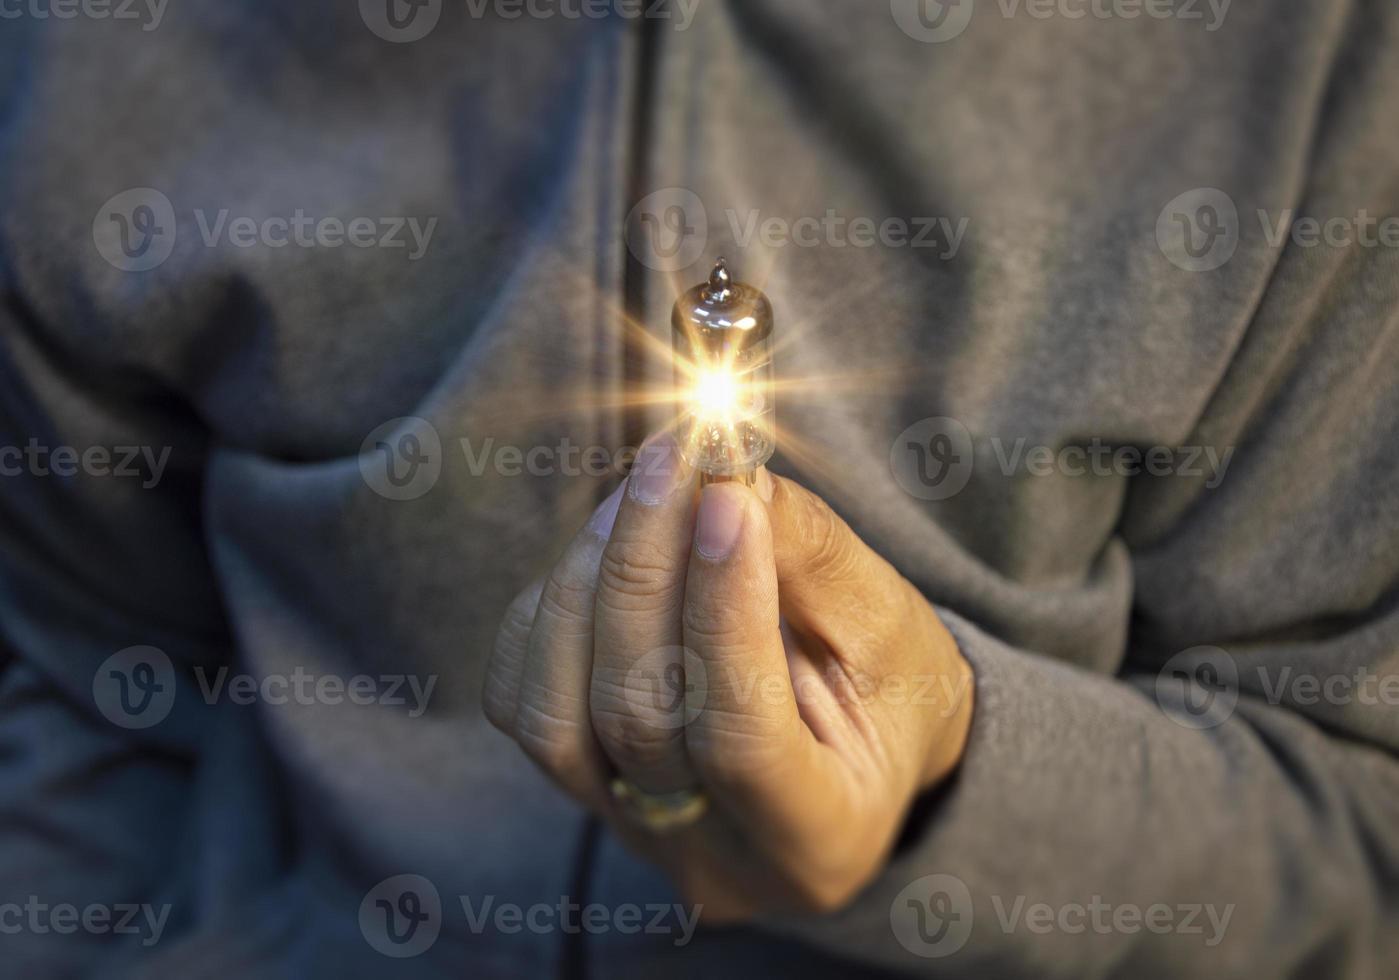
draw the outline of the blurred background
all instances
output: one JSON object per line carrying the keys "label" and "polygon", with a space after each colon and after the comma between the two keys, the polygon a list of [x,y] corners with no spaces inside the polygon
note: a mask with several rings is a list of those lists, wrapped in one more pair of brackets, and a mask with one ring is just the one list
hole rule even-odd
{"label": "blurred background", "polygon": [[[1395,346],[1399,196],[1397,9],[1378,0],[242,0],[0,0],[0,945],[13,976],[704,976],[782,971],[815,976],[1382,976],[1394,945],[1395,688]],[[963,782],[916,806],[895,863],[845,915],[707,929],[664,879],[551,785],[480,713],[481,680],[505,605],[552,561],[629,468],[639,442],[673,419],[670,308],[720,258],[773,302],[779,431],[774,470],[815,490],[950,619],[983,685]],[[1094,900],[1110,909],[1170,906],[1172,929],[1094,922]],[[1045,930],[1005,918],[1017,900],[1050,909]]]}

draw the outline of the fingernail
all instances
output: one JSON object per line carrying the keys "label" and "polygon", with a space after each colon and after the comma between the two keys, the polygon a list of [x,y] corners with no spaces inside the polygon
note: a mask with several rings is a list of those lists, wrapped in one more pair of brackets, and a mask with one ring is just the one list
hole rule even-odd
{"label": "fingernail", "polygon": [[656,436],[643,445],[636,458],[631,475],[627,481],[630,495],[636,500],[648,506],[655,506],[665,501],[681,482],[682,462],[676,441],[668,432]]}
{"label": "fingernail", "polygon": [[597,508],[587,524],[587,529],[605,540],[609,539],[613,529],[626,483],[624,482],[615,489]]}
{"label": "fingernail", "polygon": [[718,561],[727,558],[737,543],[745,517],[745,489],[735,485],[718,484],[705,488],[702,494],[697,518],[696,537],[696,547],[700,554],[709,559]]}

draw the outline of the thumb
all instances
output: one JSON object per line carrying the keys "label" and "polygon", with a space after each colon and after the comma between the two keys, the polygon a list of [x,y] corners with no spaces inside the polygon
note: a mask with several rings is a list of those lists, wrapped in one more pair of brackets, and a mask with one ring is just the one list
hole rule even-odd
{"label": "thumb", "polygon": [[[703,489],[696,521],[695,538],[685,584],[684,633],[687,707],[696,711],[685,730],[686,749],[694,769],[727,812],[751,833],[751,839],[793,875],[801,873],[801,857],[830,848],[831,829],[850,825],[852,818],[837,755],[830,746],[822,744],[802,719],[790,677],[786,651],[780,631],[779,602],[768,515],[752,490],[735,484],[721,484]],[[820,821],[812,819],[813,800],[822,800]]]}

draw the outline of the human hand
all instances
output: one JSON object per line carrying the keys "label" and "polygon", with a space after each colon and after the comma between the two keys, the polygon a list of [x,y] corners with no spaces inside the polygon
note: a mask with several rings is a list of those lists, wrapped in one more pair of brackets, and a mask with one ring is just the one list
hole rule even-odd
{"label": "human hand", "polygon": [[[696,509],[696,478],[667,435],[645,445],[627,482],[597,510],[548,575],[515,599],[498,634],[483,693],[485,711],[562,789],[607,820],[632,849],[662,868],[710,922],[795,910],[828,911],[843,907],[883,865],[915,797],[948,777],[962,756],[972,713],[972,675],[954,640],[922,595],[858,537],[821,499],[794,483],[760,471],[756,491],[734,483],[706,486]],[[645,794],[705,793],[710,806],[695,823],[660,835],[645,828],[610,789],[615,775]]]}

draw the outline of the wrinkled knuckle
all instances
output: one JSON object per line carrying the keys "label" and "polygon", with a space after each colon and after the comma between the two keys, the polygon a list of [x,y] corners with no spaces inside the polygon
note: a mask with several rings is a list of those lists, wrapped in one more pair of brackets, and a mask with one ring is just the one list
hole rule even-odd
{"label": "wrinkled knuckle", "polygon": [[658,767],[672,761],[681,749],[681,732],[668,721],[672,716],[663,711],[638,710],[637,706],[624,699],[620,702],[615,698],[594,696],[591,712],[593,729],[606,754],[615,764],[624,769],[641,769]]}
{"label": "wrinkled knuckle", "polygon": [[507,681],[493,670],[486,678],[482,694],[482,710],[488,722],[497,729],[508,735],[513,735],[515,708],[515,699]]}
{"label": "wrinkled knuckle", "polygon": [[567,623],[590,622],[592,618],[595,593],[591,582],[581,582],[570,576],[555,574],[540,599],[539,615],[548,617],[553,620]]}
{"label": "wrinkled knuckle", "polygon": [[814,577],[837,581],[845,579],[853,573],[857,557],[856,551],[852,544],[852,534],[842,519],[824,504],[810,503],[804,510],[804,538],[808,543],[807,550],[808,558],[805,571]]}
{"label": "wrinkled knuckle", "polygon": [[649,542],[638,541],[620,545],[611,545],[604,551],[599,572],[599,599],[610,606],[625,611],[653,604],[658,600],[672,598],[677,587],[675,562],[659,547]]}
{"label": "wrinkled knuckle", "polygon": [[538,589],[531,589],[511,602],[502,619],[498,634],[498,640],[502,638],[508,639],[513,638],[523,641],[532,630],[539,599]]}
{"label": "wrinkled knuckle", "polygon": [[495,638],[482,690],[482,707],[487,720],[498,729],[510,734],[515,708],[516,683],[523,669],[533,622],[533,604],[526,610],[517,599],[507,611]]}
{"label": "wrinkled knuckle", "polygon": [[541,610],[573,620],[591,619],[597,580],[597,570],[596,559],[589,560],[588,556],[572,550],[552,568],[540,599]]}
{"label": "wrinkled knuckle", "polygon": [[732,608],[721,608],[715,603],[687,602],[682,614],[682,623],[687,646],[705,651],[711,660],[716,653],[741,648],[744,644],[745,631],[742,625],[735,621]]}
{"label": "wrinkled knuckle", "polygon": [[539,598],[534,589],[517,597],[506,610],[496,634],[493,645],[493,656],[499,662],[513,666],[522,662],[534,624]]}
{"label": "wrinkled knuckle", "polygon": [[686,731],[686,748],[696,770],[710,784],[732,787],[764,785],[778,768],[790,762],[782,732],[763,716],[724,711],[707,706],[697,722]]}
{"label": "wrinkled knuckle", "polygon": [[569,773],[578,771],[585,763],[585,754],[582,744],[582,733],[576,724],[560,718],[534,705],[522,702],[516,713],[514,723],[514,738],[523,751],[542,768],[551,773]]}

